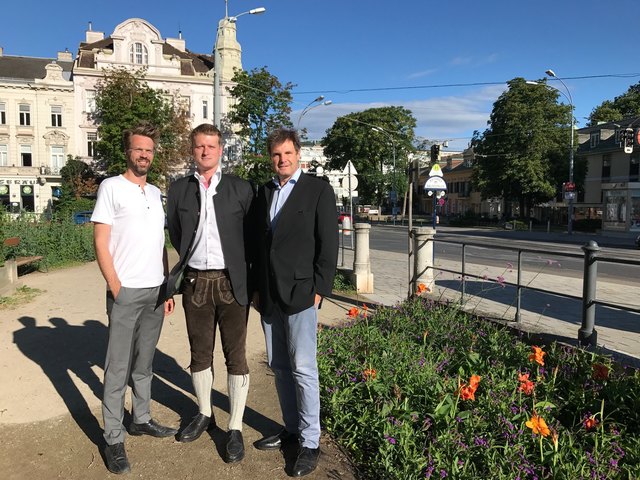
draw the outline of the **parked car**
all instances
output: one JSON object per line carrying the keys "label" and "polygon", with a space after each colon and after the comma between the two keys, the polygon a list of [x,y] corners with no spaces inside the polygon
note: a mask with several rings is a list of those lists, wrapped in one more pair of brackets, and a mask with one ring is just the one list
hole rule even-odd
{"label": "parked car", "polygon": [[351,217],[349,213],[343,212],[339,212],[338,217],[338,222],[339,224],[343,224],[344,219],[347,218],[349,219],[347,220],[351,220]]}
{"label": "parked car", "polygon": [[640,248],[640,235],[638,235],[635,240],[635,243],[638,248]]}
{"label": "parked car", "polygon": [[90,222],[93,211],[82,211],[78,212],[73,213],[73,222],[77,225],[82,225]]}

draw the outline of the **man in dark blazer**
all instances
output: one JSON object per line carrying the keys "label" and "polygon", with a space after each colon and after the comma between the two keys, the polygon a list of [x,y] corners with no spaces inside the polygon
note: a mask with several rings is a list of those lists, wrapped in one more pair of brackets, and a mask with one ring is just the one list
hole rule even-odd
{"label": "man in dark blazer", "polygon": [[208,428],[215,425],[211,407],[211,392],[213,381],[212,367],[216,330],[219,329],[227,370],[227,382],[230,406],[229,433],[223,459],[229,463],[240,461],[245,455],[242,434],[242,420],[249,384],[249,372],[246,357],[246,337],[249,302],[247,249],[248,241],[247,221],[254,195],[251,184],[237,177],[222,173],[220,162],[223,147],[222,134],[211,124],[202,124],[193,130],[190,137],[196,172],[173,183],[168,193],[167,208],[168,229],[171,242],[180,255],[179,263],[171,271],[168,282],[168,294],[183,293],[183,302],[191,351],[191,362],[190,366],[195,393],[199,404],[199,413],[177,437],[180,442],[194,441]]}
{"label": "man in dark blazer", "polygon": [[258,244],[258,293],[254,298],[254,303],[260,312],[265,336],[269,366],[274,372],[285,429],[273,436],[264,438],[255,443],[256,448],[263,450],[279,449],[286,441],[299,440],[300,448],[292,473],[295,478],[310,474],[316,468],[320,453],[320,417],[319,382],[316,356],[317,342],[317,312],[323,297],[331,295],[338,251],[338,224],[334,191],[328,183],[315,177],[303,174],[300,168],[300,140],[294,130],[278,129],[269,135],[267,142],[268,151],[276,177],[259,189],[256,205],[256,221]]}

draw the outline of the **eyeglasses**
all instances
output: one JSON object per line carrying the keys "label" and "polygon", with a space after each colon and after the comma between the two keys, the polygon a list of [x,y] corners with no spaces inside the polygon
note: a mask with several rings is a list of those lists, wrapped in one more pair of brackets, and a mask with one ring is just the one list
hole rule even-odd
{"label": "eyeglasses", "polygon": [[152,155],[154,154],[154,150],[150,149],[136,148],[130,148],[129,151],[134,152],[138,154],[140,154],[144,153],[148,155]]}

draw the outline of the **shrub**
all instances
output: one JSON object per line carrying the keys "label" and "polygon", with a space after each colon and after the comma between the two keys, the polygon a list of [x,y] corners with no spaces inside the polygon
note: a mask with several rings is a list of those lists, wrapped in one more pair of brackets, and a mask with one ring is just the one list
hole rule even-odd
{"label": "shrub", "polygon": [[373,479],[474,478],[510,479],[541,478],[575,479],[600,478],[637,478],[640,473],[640,374],[635,370],[617,364],[608,358],[555,343],[545,347],[532,347],[508,329],[474,317],[456,308],[440,305],[418,297],[393,308],[380,309],[373,315],[355,308],[349,312],[352,322],[341,328],[324,329],[319,336],[318,353],[323,421],[328,432],[347,449],[364,477]]}

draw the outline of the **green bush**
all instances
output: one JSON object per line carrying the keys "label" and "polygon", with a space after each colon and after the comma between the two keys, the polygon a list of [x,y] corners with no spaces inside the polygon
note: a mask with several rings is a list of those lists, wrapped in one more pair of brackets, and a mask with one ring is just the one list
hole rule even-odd
{"label": "green bush", "polygon": [[5,248],[1,252],[2,262],[7,258],[18,256],[43,256],[41,263],[45,268],[62,266],[78,262],[87,262],[95,259],[93,243],[93,224],[75,225],[70,218],[66,219],[57,219],[50,221],[37,221],[30,217],[22,216],[12,220],[7,213],[0,214],[0,238],[5,239],[9,237],[20,237],[20,243],[17,247]]}
{"label": "green bush", "polygon": [[640,478],[640,372],[620,365],[608,358],[555,343],[541,348],[531,346],[508,329],[474,317],[452,306],[440,305],[418,297],[393,308],[380,309],[373,315],[354,307],[348,314],[354,319],[344,327],[323,329],[319,334],[318,361],[320,371],[322,416],[325,428],[350,453],[363,478],[408,480],[430,478],[467,479],[534,479]]}

